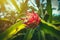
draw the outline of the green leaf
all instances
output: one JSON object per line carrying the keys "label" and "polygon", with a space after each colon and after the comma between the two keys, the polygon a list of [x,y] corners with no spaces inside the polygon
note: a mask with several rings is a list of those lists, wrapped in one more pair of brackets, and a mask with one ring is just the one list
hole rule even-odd
{"label": "green leaf", "polygon": [[20,10],[21,8],[20,13],[25,13],[28,9],[28,1],[30,0],[25,0],[25,2],[22,2],[20,6]]}
{"label": "green leaf", "polygon": [[45,20],[41,20],[42,24],[41,22],[40,26],[41,24],[40,28],[41,26],[41,31],[42,31],[46,34],[48,34],[53,35],[51,36],[58,38],[56,39],[60,39],[60,29],[53,25],[44,21]]}
{"label": "green leaf", "polygon": [[46,27],[46,25],[56,30],[59,30],[60,32],[60,28],[59,28],[52,24],[44,21],[45,20],[41,19],[42,24],[44,25],[44,23]]}
{"label": "green leaf", "polygon": [[18,7],[18,6],[15,0],[11,0],[11,2],[17,10],[18,11],[22,10]]}
{"label": "green leaf", "polygon": [[47,0],[47,11],[49,15],[49,21],[51,24],[52,20],[52,11],[51,0]]}
{"label": "green leaf", "polygon": [[11,2],[17,10],[18,14],[19,12],[19,17],[24,16],[25,16],[25,14],[28,8],[28,0],[25,0],[25,3],[23,0],[20,4],[20,6],[19,8],[15,0],[11,0]]}
{"label": "green leaf", "polygon": [[0,34],[0,40],[7,40],[12,37],[14,36],[12,35],[14,35],[19,31],[25,28],[25,27],[27,25],[23,24],[23,21],[19,21],[19,22],[13,25],[5,31],[4,32]]}
{"label": "green leaf", "polygon": [[24,36],[24,40],[31,40],[31,39],[33,36],[35,29],[30,28],[29,30],[28,28],[26,35]]}

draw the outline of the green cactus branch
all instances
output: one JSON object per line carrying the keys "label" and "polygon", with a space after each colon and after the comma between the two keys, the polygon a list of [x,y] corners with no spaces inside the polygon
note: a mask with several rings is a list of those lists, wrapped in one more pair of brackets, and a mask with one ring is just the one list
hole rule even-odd
{"label": "green cactus branch", "polygon": [[49,22],[52,23],[52,9],[51,0],[47,0],[47,11],[49,15]]}
{"label": "green cactus branch", "polygon": [[57,27],[50,23],[46,22],[42,19],[41,18],[41,22],[46,25],[48,25],[48,26],[60,31],[60,28]]}
{"label": "green cactus branch", "polygon": [[25,28],[26,25],[21,23],[23,22],[21,21],[13,25],[4,32],[0,34],[0,40],[7,40],[17,33],[19,31]]}
{"label": "green cactus branch", "polygon": [[41,19],[42,24],[41,22],[40,26],[41,24],[41,28],[42,30],[40,31],[44,31],[45,34],[49,34],[53,36],[54,37],[55,37],[59,40],[60,40],[59,36],[60,37],[59,33],[60,35],[60,28],[57,27],[49,23],[48,23]]}

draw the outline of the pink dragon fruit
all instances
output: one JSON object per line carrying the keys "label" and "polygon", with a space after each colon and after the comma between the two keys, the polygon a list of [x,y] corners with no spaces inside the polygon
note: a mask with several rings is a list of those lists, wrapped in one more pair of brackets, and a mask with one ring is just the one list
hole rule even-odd
{"label": "pink dragon fruit", "polygon": [[28,25],[26,26],[30,28],[35,28],[40,22],[40,18],[37,13],[36,14],[33,10],[32,12],[28,12],[26,13],[26,17],[21,19],[24,20],[24,24]]}

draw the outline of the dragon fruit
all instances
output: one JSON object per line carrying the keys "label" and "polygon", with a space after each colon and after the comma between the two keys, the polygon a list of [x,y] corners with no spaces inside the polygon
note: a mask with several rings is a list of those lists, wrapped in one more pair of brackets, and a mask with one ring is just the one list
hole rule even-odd
{"label": "dragon fruit", "polygon": [[28,12],[26,13],[26,17],[20,19],[24,20],[24,24],[28,25],[26,26],[30,28],[35,28],[40,22],[40,18],[37,13],[36,14],[33,10],[32,12]]}

